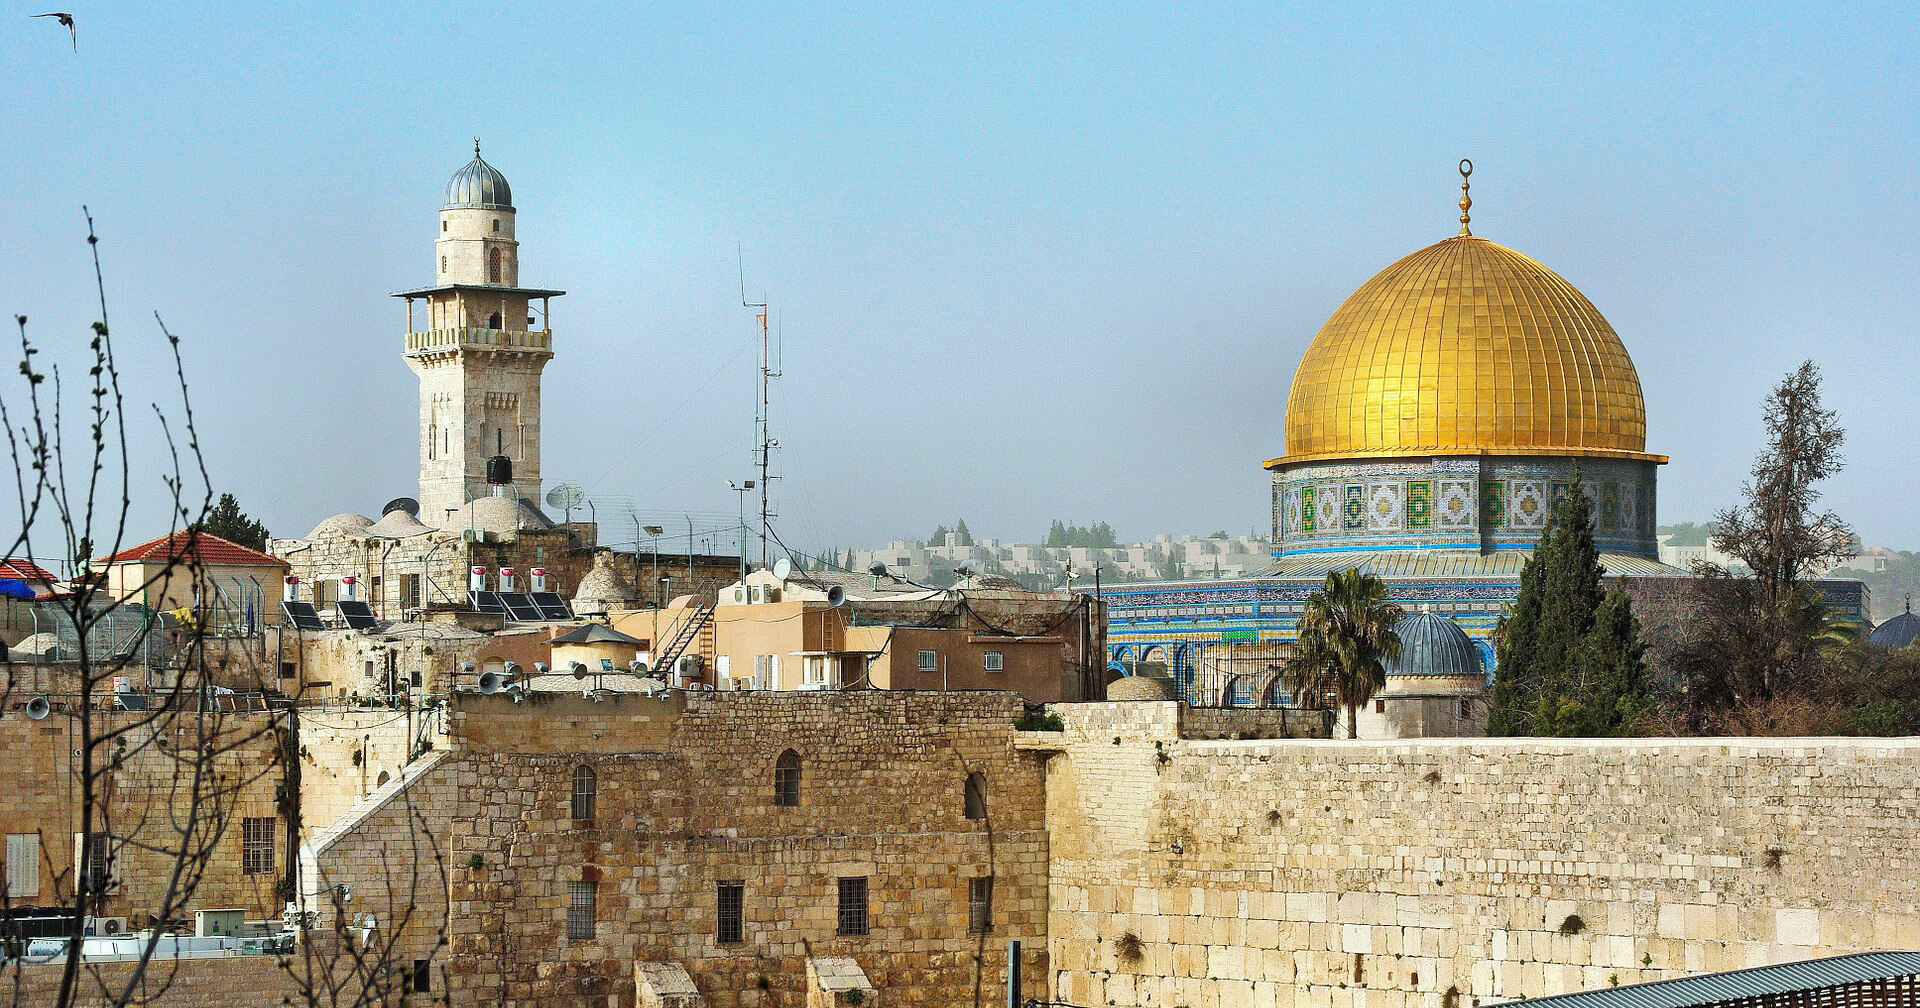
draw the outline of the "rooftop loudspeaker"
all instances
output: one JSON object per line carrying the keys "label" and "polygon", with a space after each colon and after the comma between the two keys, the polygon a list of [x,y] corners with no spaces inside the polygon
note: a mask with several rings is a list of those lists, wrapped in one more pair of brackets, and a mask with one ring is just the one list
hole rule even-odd
{"label": "rooftop loudspeaker", "polygon": [[509,678],[499,673],[493,672],[483,672],[478,679],[478,689],[483,694],[489,695],[499,692],[509,683]]}
{"label": "rooftop loudspeaker", "polygon": [[36,721],[46,718],[51,711],[51,704],[46,696],[35,696],[26,706],[26,713],[28,718]]}
{"label": "rooftop loudspeaker", "polygon": [[827,604],[831,607],[838,608],[846,601],[844,588],[839,585],[834,585],[829,587],[826,597]]}
{"label": "rooftop loudspeaker", "polygon": [[571,663],[571,673],[576,680],[584,680],[588,674],[588,667],[582,662],[576,661]]}

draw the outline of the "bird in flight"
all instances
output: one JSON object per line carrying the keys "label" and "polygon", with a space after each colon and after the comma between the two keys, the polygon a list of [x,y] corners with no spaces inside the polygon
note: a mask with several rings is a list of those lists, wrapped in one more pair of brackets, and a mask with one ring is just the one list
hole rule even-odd
{"label": "bird in flight", "polygon": [[77,31],[73,16],[65,11],[41,14],[31,16],[37,18],[43,18],[50,17],[58,19],[59,24],[68,28],[75,52],[77,49]]}

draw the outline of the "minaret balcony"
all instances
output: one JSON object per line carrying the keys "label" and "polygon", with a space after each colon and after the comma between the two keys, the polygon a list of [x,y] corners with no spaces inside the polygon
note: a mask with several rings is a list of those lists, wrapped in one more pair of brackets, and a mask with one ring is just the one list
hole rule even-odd
{"label": "minaret balcony", "polygon": [[406,352],[425,352],[454,351],[464,349],[487,350],[525,350],[552,353],[550,330],[522,330],[464,327],[410,331],[406,337]]}

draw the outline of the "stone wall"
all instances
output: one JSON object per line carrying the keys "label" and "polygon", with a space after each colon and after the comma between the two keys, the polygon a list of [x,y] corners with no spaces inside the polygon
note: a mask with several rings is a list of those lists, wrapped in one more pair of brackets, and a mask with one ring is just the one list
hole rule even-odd
{"label": "stone wall", "polygon": [[1083,1005],[1285,1005],[1447,1008],[1870,949],[1920,946],[1920,740],[1433,740],[1394,743],[1181,741],[1152,710],[1130,731],[1112,708],[1137,705],[1054,705],[1070,724],[1047,768],[1050,957],[1056,999]]}
{"label": "stone wall", "polygon": [[[302,1004],[303,985],[273,956],[171,960],[158,960],[148,965],[143,982],[135,988],[135,1004],[177,1005],[198,1008],[277,1008],[290,1004]],[[59,990],[63,968],[60,964],[0,968],[0,1004],[23,1008],[53,1004]],[[102,991],[122,992],[132,980],[136,964],[130,961],[83,965],[74,1008],[116,1008],[126,1002],[105,996]]]}
{"label": "stone wall", "polygon": [[[125,916],[137,928],[154,912],[190,920],[191,909],[245,908],[253,920],[277,915],[287,833],[276,793],[281,783],[277,736],[265,715],[187,715],[144,727],[128,713],[95,713],[93,732],[123,732],[125,757],[113,769],[102,769],[94,831],[112,833],[108,870],[111,881],[99,910],[102,916]],[[13,894],[15,905],[69,905],[73,897],[80,797],[77,774],[78,718],[59,710],[39,722],[16,716],[0,718],[0,749],[10,755],[0,762],[0,794],[7,795],[4,834],[36,834],[41,871],[33,892]],[[247,817],[271,820],[273,851],[268,871],[243,872],[242,823]],[[169,907],[169,890],[183,844],[205,851],[204,870],[190,899]],[[202,769],[180,754],[200,740],[203,728],[208,744],[222,753]],[[96,748],[98,764],[104,766],[115,746]]]}
{"label": "stone wall", "polygon": [[[716,1008],[802,1003],[823,959],[851,960],[890,1006],[993,1004],[1001,997],[1006,939],[1027,939],[1025,974],[1033,985],[1045,976],[1046,885],[1040,754],[1015,747],[1013,723],[1025,706],[1010,694],[857,693],[700,694],[654,699],[625,694],[597,704],[572,695],[456,698],[450,753],[371,799],[332,835],[315,839],[312,875],[326,885],[357,878],[351,912],[391,919],[403,903],[375,885],[382,860],[416,858],[413,835],[428,834],[451,873],[447,961],[455,1003],[628,1006],[635,1002],[635,963],[678,964]],[[866,936],[838,935],[838,879],[867,877],[871,920]],[[718,942],[716,892],[721,882],[744,883],[744,935],[739,944]],[[567,919],[571,883],[593,883],[596,905],[592,939],[569,938]],[[787,748],[801,757],[800,804],[783,808],[774,799],[773,766]],[[969,932],[970,879],[992,876],[992,931]],[[595,816],[575,819],[570,798],[580,766],[594,774]],[[967,819],[961,798],[970,772],[986,781],[987,818]],[[423,913],[400,958],[420,954],[440,924]],[[409,889],[403,905],[426,909],[428,899]]]}

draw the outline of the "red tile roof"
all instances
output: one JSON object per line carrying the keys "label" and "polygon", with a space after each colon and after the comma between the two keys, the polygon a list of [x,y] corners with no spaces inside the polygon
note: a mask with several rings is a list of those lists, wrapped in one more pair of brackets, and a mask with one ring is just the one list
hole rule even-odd
{"label": "red tile roof", "polygon": [[240,545],[203,531],[182,531],[169,534],[94,562],[101,565],[135,562],[166,562],[171,560],[194,561],[204,565],[290,566],[278,558]]}
{"label": "red tile roof", "polygon": [[59,580],[57,576],[23,558],[7,558],[0,561],[0,577],[28,581],[40,581],[53,582]]}

